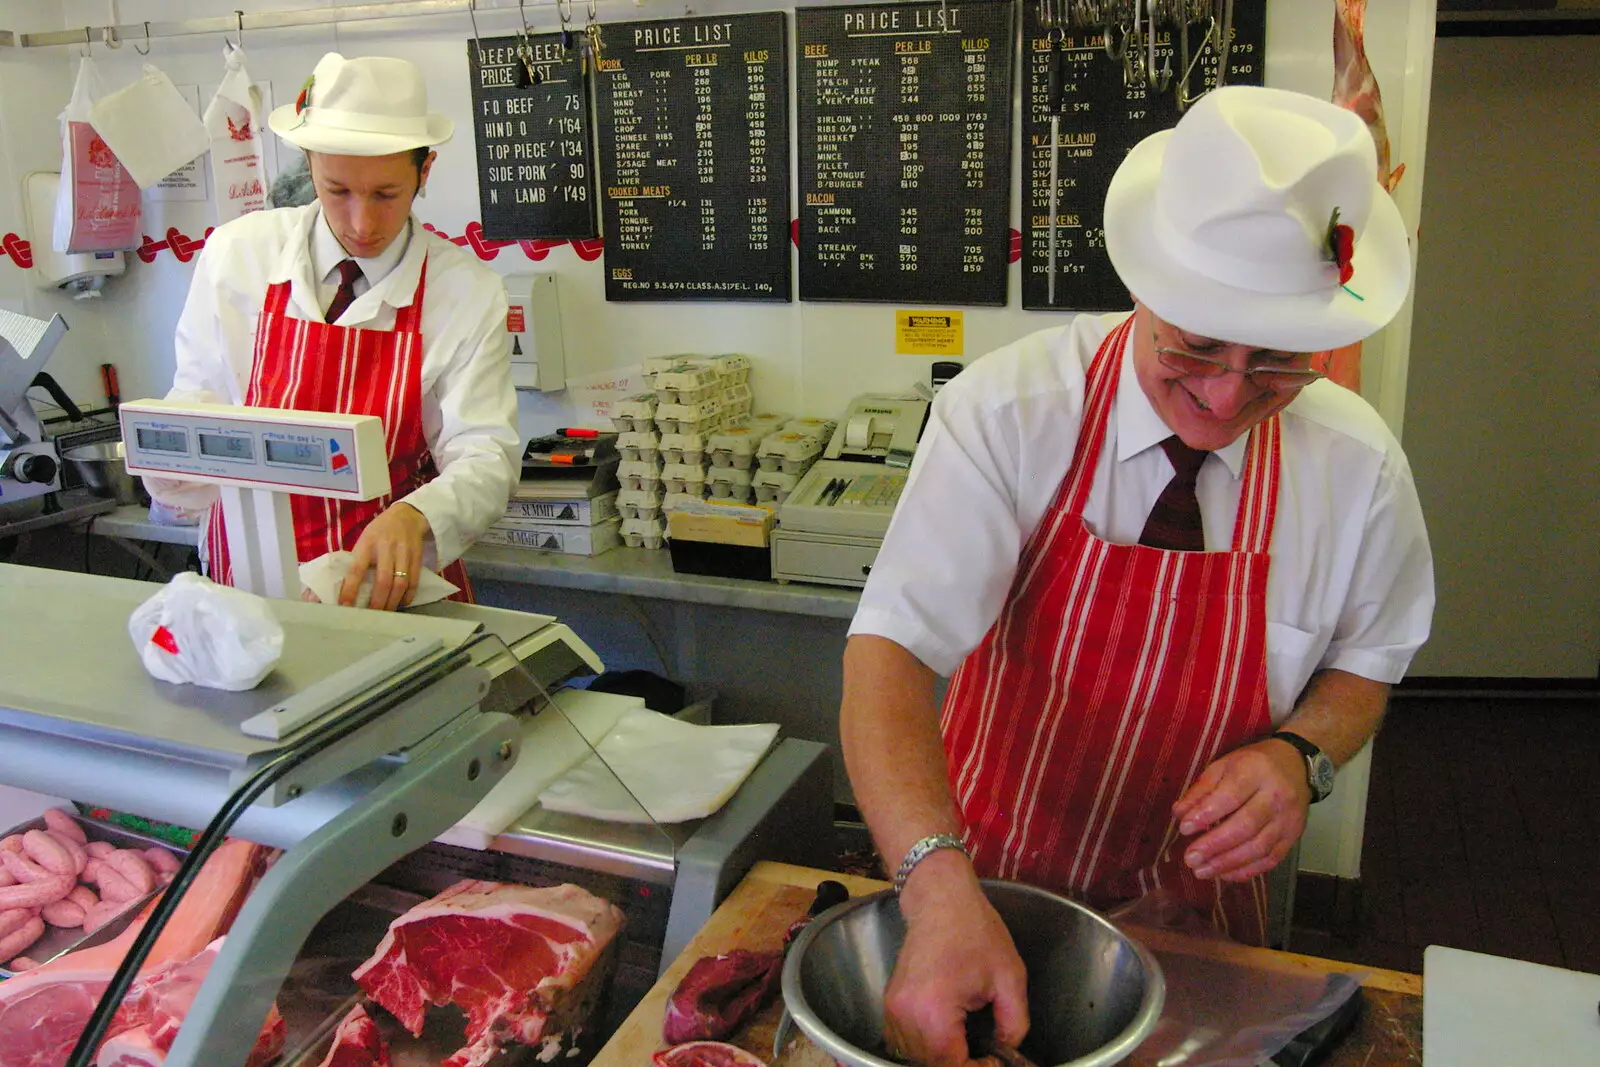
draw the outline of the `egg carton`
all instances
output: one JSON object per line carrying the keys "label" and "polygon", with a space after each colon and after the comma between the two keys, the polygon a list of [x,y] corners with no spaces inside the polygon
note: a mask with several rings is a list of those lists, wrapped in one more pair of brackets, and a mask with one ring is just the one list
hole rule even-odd
{"label": "egg carton", "polygon": [[656,519],[661,517],[663,498],[663,492],[658,488],[654,490],[623,490],[618,493],[617,507],[624,519]]}
{"label": "egg carton", "polygon": [[658,401],[653,394],[636,394],[617,403],[613,416],[614,427],[620,432],[648,432],[654,428],[652,424],[658,405]]}
{"label": "egg carton", "polygon": [[678,493],[666,492],[663,497],[662,508],[663,512],[670,512],[676,509],[699,504],[704,500],[702,495],[690,492]]}
{"label": "egg carton", "polygon": [[654,462],[659,458],[660,436],[653,430],[641,432],[637,431],[623,432],[618,435],[617,447],[622,459],[628,461]]}
{"label": "egg carton", "polygon": [[702,466],[688,464],[666,464],[662,470],[661,479],[669,493],[687,493],[703,495],[706,481],[706,472]]}
{"label": "egg carton", "polygon": [[763,435],[760,430],[747,424],[737,424],[723,429],[707,438],[707,450],[714,467],[747,470],[753,465],[755,452]]}
{"label": "egg carton", "polygon": [[786,413],[762,412],[756,412],[747,416],[743,422],[764,437],[769,433],[780,432],[787,423],[793,420],[793,416]]}
{"label": "egg carton", "polygon": [[623,460],[618,465],[617,475],[623,489],[634,491],[657,491],[660,487],[662,466],[659,461]]}
{"label": "egg carton", "polygon": [[758,449],[758,462],[762,471],[774,471],[781,470],[785,473],[797,475],[803,473],[823,450],[823,444],[820,439],[803,432],[788,431],[771,435],[763,439]]}
{"label": "egg carton", "polygon": [[660,549],[664,544],[666,527],[664,519],[657,518],[624,518],[621,523],[621,534],[626,545],[631,548]]}
{"label": "egg carton", "polygon": [[741,382],[724,387],[721,391],[721,396],[724,408],[743,408],[741,415],[748,416],[753,409],[753,394],[749,385]]}
{"label": "egg carton", "polygon": [[657,419],[655,425],[663,435],[698,435],[703,436],[720,430],[726,423],[727,419],[720,413],[689,419]]}
{"label": "egg carton", "polygon": [[703,360],[711,357],[690,353],[680,353],[661,356],[648,357],[643,360],[641,366],[642,373],[648,378],[653,379],[661,373],[669,371],[676,367],[698,360]]}
{"label": "egg carton", "polygon": [[669,464],[685,464],[693,466],[703,466],[707,437],[700,433],[671,433],[661,436],[660,447],[664,461]]}
{"label": "egg carton", "polygon": [[830,439],[837,425],[835,420],[813,417],[804,417],[789,420],[784,426],[785,432],[795,432],[806,433],[825,441]]}
{"label": "egg carton", "polygon": [[657,374],[654,380],[654,386],[657,392],[695,392],[721,389],[725,383],[723,377],[716,368],[700,361],[689,361],[678,364]]}
{"label": "egg carton", "polygon": [[720,378],[726,382],[743,383],[748,381],[752,363],[750,356],[734,353],[728,353],[715,356],[701,362],[712,367]]}
{"label": "egg carton", "polygon": [[757,501],[761,503],[774,503],[782,505],[797,485],[803,474],[790,474],[775,470],[756,472],[752,479],[752,489]]}
{"label": "egg carton", "polygon": [[720,486],[748,487],[752,484],[753,473],[749,468],[741,469],[733,467],[713,467],[707,474],[706,479],[712,495],[724,495],[721,491]]}

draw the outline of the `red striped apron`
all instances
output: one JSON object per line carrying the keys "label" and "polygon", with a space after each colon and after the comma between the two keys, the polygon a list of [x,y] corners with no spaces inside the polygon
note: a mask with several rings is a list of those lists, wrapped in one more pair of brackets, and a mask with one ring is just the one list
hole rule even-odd
{"label": "red striped apron", "polygon": [[[292,494],[291,503],[298,560],[303,563],[332,551],[350,551],[368,524],[397,498],[408,494],[438,475],[424,436],[421,403],[422,338],[420,324],[426,281],[426,260],[411,304],[398,309],[393,330],[382,331],[293,318],[287,311],[291,284],[282,281],[268,287],[257,328],[252,373],[245,400],[246,405],[313,412],[376,415],[383,421],[392,493],[370,501],[351,501]],[[207,530],[210,577],[221,584],[233,584],[221,507],[212,507]],[[443,569],[442,576],[462,590],[450,599],[474,602],[464,565],[458,560]]]}
{"label": "red striped apron", "polygon": [[1088,373],[1084,416],[1072,465],[1021,555],[1016,577],[996,624],[953,676],[941,718],[952,788],[963,816],[965,837],[979,874],[1037,884],[1105,908],[1161,888],[1189,902],[1230,938],[1263,945],[1266,920],[1265,878],[1237,884],[1195,879],[1181,858],[1188,839],[1179,836],[1171,805],[1215,757],[1271,730],[1266,681],[1266,588],[1279,474],[1279,424],[1275,415],[1251,431],[1231,552],[1183,552],[1109,543],[1092,534],[1082,517],[1101,453],[1131,325],[1131,318],[1104,340]]}

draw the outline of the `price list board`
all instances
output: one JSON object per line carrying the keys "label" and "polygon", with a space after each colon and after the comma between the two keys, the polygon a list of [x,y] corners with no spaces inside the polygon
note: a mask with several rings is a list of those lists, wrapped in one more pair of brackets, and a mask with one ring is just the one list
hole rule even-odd
{"label": "price list board", "polygon": [[607,300],[791,300],[787,23],[784,13],[773,12],[605,25],[596,83],[597,127],[601,144]]}
{"label": "price list board", "polygon": [[467,50],[483,235],[491,240],[598,237],[592,184],[593,170],[589,107],[579,48],[564,48],[560,33],[468,40]]}
{"label": "price list board", "polygon": [[[1023,307],[1034,310],[1108,311],[1128,308],[1130,294],[1113,269],[1104,245],[1103,204],[1113,173],[1130,150],[1148,135],[1175,126],[1181,115],[1177,99],[1181,59],[1177,30],[1162,26],[1155,35],[1156,88],[1138,75],[1150,64],[1148,46],[1135,57],[1129,49],[1120,58],[1108,54],[1100,29],[1065,27],[1060,40],[1061,87],[1054,142],[1050,114],[1052,46],[1047,28],[1039,22],[1039,4],[1024,3],[1023,59],[1026,69],[1023,128]],[[1267,0],[1233,0],[1232,45],[1226,83],[1262,85]],[[1198,60],[1188,81],[1191,98],[1216,85],[1216,51],[1206,43],[1207,22],[1189,27],[1190,61]],[[1050,292],[1051,180],[1052,155],[1056,174],[1054,293]]]}
{"label": "price list board", "polygon": [[1011,128],[1015,27],[1012,2],[910,3],[797,8],[800,294],[802,299],[1001,306],[1006,303],[1010,244]]}

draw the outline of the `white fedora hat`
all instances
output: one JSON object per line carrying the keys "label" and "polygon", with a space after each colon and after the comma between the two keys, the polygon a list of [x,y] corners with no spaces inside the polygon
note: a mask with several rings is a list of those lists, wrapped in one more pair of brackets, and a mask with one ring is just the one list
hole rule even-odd
{"label": "white fedora hat", "polygon": [[444,143],[453,135],[453,123],[448,117],[428,110],[427,91],[419,68],[405,60],[381,57],[347,58],[330,51],[318,63],[296,102],[273,109],[269,119],[270,128],[286,141],[305,150],[341,155],[381,156]]}
{"label": "white fedora hat", "polygon": [[[1292,351],[1321,351],[1353,343],[1377,331],[1396,314],[1410,287],[1411,263],[1405,228],[1396,206],[1377,181],[1376,147],[1363,121],[1350,111],[1303,94],[1238,85],[1209,92],[1173,128],[1147,137],[1130,152],[1113,176],[1105,204],[1106,247],[1115,269],[1134,296],[1161,318],[1191,332],[1231,342]],[[1345,269],[1342,273],[1331,239],[1335,221],[1345,231]]]}

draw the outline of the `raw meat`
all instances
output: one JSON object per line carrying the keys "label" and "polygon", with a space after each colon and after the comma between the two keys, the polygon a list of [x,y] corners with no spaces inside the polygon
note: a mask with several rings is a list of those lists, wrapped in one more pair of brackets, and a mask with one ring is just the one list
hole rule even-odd
{"label": "raw meat", "polygon": [[[118,937],[102,945],[73,952],[0,983],[0,1067],[58,1067],[66,1062],[78,1037],[125,954],[143,927],[145,916],[141,915]],[[181,963],[198,954],[230,925],[271,852],[250,842],[234,839],[220,846],[205,865],[157,941],[140,972],[141,979],[172,963]],[[120,1029],[130,1029],[140,1024],[136,1019]],[[114,1022],[112,1036],[119,1032]]]}
{"label": "raw meat", "polygon": [[721,1038],[731,1033],[760,1010],[779,985],[784,957],[779,953],[757,953],[739,949],[724,955],[702,957],[690,968],[669,999],[664,1019],[663,1036],[669,1044]]}
{"label": "raw meat", "polygon": [[1334,0],[1335,15],[1333,31],[1334,77],[1332,102],[1354,112],[1366,123],[1373,137],[1378,159],[1377,181],[1392,194],[1406,169],[1403,163],[1390,171],[1391,149],[1380,91],[1375,75],[1365,53],[1364,28],[1367,0]]}
{"label": "raw meat", "polygon": [[468,1014],[467,1044],[446,1061],[447,1067],[483,1067],[510,1041],[532,1046],[554,1040],[561,1033],[550,1017],[569,1015],[584,998],[573,991],[588,975],[623,926],[622,912],[610,903],[572,884],[541,888],[466,879],[395,919],[373,956],[352,974],[363,990],[415,1035],[422,1032],[427,1004],[455,1004]]}
{"label": "raw meat", "polygon": [[[149,1028],[141,1026],[116,1034],[103,1044],[97,1054],[96,1067],[161,1067],[170,1048],[171,1039],[175,1034],[168,1035],[168,1042],[164,1045],[154,1036]],[[265,1067],[282,1053],[286,1040],[287,1030],[286,1023],[273,1005],[256,1042],[245,1062],[245,1067]]]}
{"label": "raw meat", "polygon": [[714,1041],[694,1041],[659,1050],[652,1054],[652,1060],[655,1067],[765,1067],[764,1061],[743,1049],[733,1045]]}
{"label": "raw meat", "polygon": [[376,1024],[358,1003],[340,1023],[336,1031],[328,1055],[320,1062],[319,1067],[390,1067],[389,1049]]}

